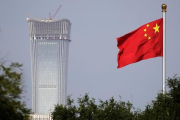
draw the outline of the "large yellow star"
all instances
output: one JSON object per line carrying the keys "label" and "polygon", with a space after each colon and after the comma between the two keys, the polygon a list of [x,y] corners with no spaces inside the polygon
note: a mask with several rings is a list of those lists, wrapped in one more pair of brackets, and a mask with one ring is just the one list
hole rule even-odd
{"label": "large yellow star", "polygon": [[157,22],[155,27],[152,28],[155,30],[155,34],[157,32],[159,32],[159,27],[161,26],[158,26]]}

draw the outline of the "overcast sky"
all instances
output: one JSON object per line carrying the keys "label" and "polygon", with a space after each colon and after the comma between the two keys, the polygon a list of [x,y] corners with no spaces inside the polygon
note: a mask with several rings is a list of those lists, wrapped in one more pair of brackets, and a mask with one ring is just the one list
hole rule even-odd
{"label": "overcast sky", "polygon": [[98,99],[107,100],[113,96],[116,100],[120,100],[118,96],[121,96],[123,101],[129,101],[133,103],[134,107],[144,109],[147,104],[156,97],[158,92],[162,91],[162,58],[160,57],[146,60],[117,69],[117,57],[118,51],[116,38],[134,30],[142,25],[160,18],[162,17],[161,6],[163,3],[167,3],[166,26],[166,40],[167,45],[166,54],[167,58],[166,71],[166,78],[172,77],[176,74],[180,75],[180,46],[179,34],[180,32],[180,0],[108,0],[0,0],[0,58],[5,60],[8,62],[18,62],[23,64],[24,74],[24,90],[26,91],[24,100],[27,102],[27,106],[31,109],[31,74],[30,51],[30,45],[28,31],[28,25],[26,19],[29,14],[35,18],[42,19],[48,18],[50,11],[52,16],[61,4],[62,6],[55,18],[56,19],[68,18],[72,23],[71,30],[71,41],[69,49],[68,74],[68,86],[67,91],[68,95],[72,94],[72,98],[76,100],[80,95],[84,95],[85,93],[89,93],[90,97],[94,97],[98,102]]}

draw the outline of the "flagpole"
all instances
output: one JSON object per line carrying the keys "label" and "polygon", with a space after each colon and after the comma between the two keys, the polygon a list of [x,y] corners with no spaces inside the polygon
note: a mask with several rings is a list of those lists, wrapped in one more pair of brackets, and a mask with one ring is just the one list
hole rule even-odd
{"label": "flagpole", "polygon": [[166,92],[166,40],[165,35],[166,31],[165,27],[167,26],[165,25],[166,19],[166,11],[167,5],[166,4],[162,4],[163,19],[163,87],[162,85],[163,89],[162,87],[163,91],[163,94],[167,93]]}

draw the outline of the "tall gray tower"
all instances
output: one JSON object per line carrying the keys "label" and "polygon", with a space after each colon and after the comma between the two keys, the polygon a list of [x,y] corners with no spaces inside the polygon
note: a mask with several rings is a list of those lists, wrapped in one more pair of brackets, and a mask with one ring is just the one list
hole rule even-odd
{"label": "tall gray tower", "polygon": [[28,23],[29,27],[30,45],[31,57],[31,64],[32,86],[32,111],[36,114],[47,114],[53,111],[54,109],[54,105],[57,104],[66,104],[67,82],[68,60],[68,52],[69,48],[70,36],[71,23],[68,19],[54,20],[39,20],[27,18]]}

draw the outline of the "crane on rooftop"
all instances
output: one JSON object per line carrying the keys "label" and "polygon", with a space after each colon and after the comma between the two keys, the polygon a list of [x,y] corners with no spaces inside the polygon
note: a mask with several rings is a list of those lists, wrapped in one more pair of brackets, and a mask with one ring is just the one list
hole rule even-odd
{"label": "crane on rooftop", "polygon": [[60,5],[53,16],[52,17],[50,12],[49,14],[49,18],[50,20],[54,19],[56,15],[60,9],[62,5]]}

